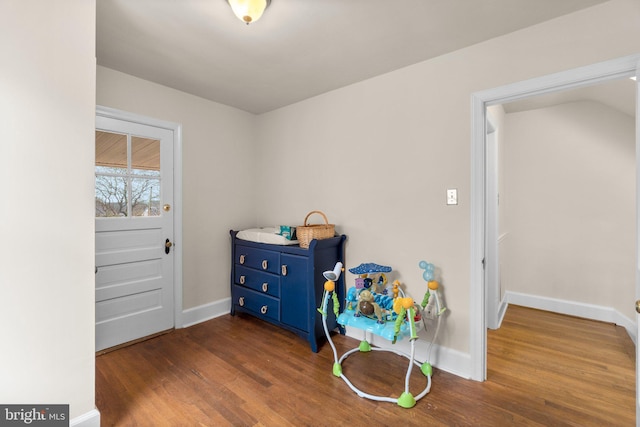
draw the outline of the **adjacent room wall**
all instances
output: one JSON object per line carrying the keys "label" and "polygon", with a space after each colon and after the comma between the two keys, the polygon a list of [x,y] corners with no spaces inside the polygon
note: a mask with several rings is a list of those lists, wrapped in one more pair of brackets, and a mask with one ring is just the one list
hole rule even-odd
{"label": "adjacent room wall", "polygon": [[506,194],[509,235],[502,255],[505,267],[503,283],[509,291],[613,308],[630,319],[636,319],[632,303],[635,299],[635,173],[635,118],[596,102],[575,102],[547,108],[507,114],[505,120],[505,179],[508,183]]}
{"label": "adjacent room wall", "polygon": [[155,118],[182,124],[183,161],[183,309],[188,309],[229,297],[230,253],[229,229],[256,226],[255,184],[257,180],[255,142],[254,115],[237,109],[216,103],[103,67],[99,66],[97,72],[97,104]]}
{"label": "adjacent room wall", "polygon": [[[469,306],[474,301],[469,301],[470,223],[470,98],[472,93],[491,88],[634,53],[640,51],[640,5],[634,0],[615,0],[449,54],[321,95],[258,117],[259,155],[266,165],[261,172],[258,190],[258,209],[260,224],[301,223],[308,210],[319,209],[325,211],[338,230],[349,235],[347,246],[347,267],[367,261],[390,265],[415,299],[421,299],[425,289],[418,263],[424,259],[437,265],[448,312],[439,340],[442,345],[461,352],[469,352]],[[455,207],[445,205],[446,188],[458,188],[459,202]],[[347,273],[347,281],[352,283],[353,277]]]}
{"label": "adjacent room wall", "polygon": [[0,113],[3,135],[0,145],[0,237],[0,326],[2,346],[0,353],[0,404],[70,404],[70,418],[86,417],[98,426],[99,416],[95,410],[94,307],[94,194],[93,181],[95,102],[95,0],[62,0],[51,2],[22,0],[0,2]]}

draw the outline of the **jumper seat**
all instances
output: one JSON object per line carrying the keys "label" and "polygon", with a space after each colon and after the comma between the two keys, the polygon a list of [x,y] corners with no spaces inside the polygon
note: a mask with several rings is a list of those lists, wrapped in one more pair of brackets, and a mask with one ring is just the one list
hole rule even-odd
{"label": "jumper seat", "polygon": [[[399,341],[405,336],[410,336],[410,329],[407,322],[403,322],[396,337],[395,325],[395,321],[387,321],[381,324],[376,319],[365,316],[355,316],[355,310],[346,309],[338,316],[337,323],[342,326],[347,326],[363,330],[379,336],[389,341],[393,341],[395,336]],[[417,323],[416,326],[421,326],[421,323]]]}

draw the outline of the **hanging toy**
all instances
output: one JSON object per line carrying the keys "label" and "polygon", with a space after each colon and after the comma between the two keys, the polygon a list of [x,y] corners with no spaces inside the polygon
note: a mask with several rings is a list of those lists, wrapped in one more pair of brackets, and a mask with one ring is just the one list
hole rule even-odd
{"label": "hanging toy", "polygon": [[394,345],[396,342],[402,325],[405,320],[408,321],[410,332],[410,339],[412,340],[417,339],[417,334],[414,320],[415,316],[414,302],[412,298],[408,297],[402,298],[395,298],[393,310],[398,315],[395,322],[394,336],[392,342]]}
{"label": "hanging toy", "polygon": [[324,316],[327,316],[324,308],[326,305],[325,299],[330,295],[331,295],[333,303],[333,310],[336,317],[337,318],[339,314],[339,302],[338,297],[336,292],[334,292],[335,288],[335,281],[337,281],[340,276],[343,270],[343,264],[338,261],[335,265],[333,270],[325,271],[322,275],[327,279],[324,284],[324,291],[322,301],[322,305],[316,310]]}

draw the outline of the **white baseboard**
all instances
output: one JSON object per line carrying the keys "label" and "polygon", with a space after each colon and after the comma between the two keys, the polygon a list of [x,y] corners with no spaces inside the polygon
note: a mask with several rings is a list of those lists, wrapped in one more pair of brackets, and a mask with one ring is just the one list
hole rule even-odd
{"label": "white baseboard", "polygon": [[183,310],[182,315],[182,327],[185,328],[229,313],[231,305],[231,298],[227,298],[216,301],[189,309]]}
{"label": "white baseboard", "polygon": [[[464,378],[470,378],[470,355],[456,350],[434,344],[431,349],[430,360],[431,365],[445,371]],[[230,313],[231,299],[229,298],[223,299],[182,311],[183,327],[187,327]],[[410,345],[409,341],[405,339],[393,344],[383,338],[373,336],[376,338],[370,338],[370,343],[378,347],[387,348],[393,348],[406,353],[410,353]],[[429,341],[418,340],[416,344],[416,360],[423,361],[428,361]],[[347,335],[360,341],[363,337],[362,330],[354,329],[347,327]]]}
{"label": "white baseboard", "polygon": [[[431,349],[430,360],[431,365],[442,370],[467,379],[470,378],[470,355],[456,350],[434,344]],[[183,327],[187,327],[230,313],[231,298],[227,298],[182,311]],[[408,353],[410,352],[410,345],[409,340],[400,340],[395,345],[380,337],[373,337],[369,342],[373,345],[384,348],[391,348]],[[418,340],[416,344],[415,360],[424,361],[428,361],[429,341]],[[347,335],[360,341],[363,337],[362,330],[354,329],[347,327]]]}
{"label": "white baseboard", "polygon": [[70,420],[70,427],[100,427],[100,415],[99,410],[95,409],[86,413],[74,418]]}
{"label": "white baseboard", "polygon": [[508,303],[563,314],[585,318],[600,321],[614,323],[625,328],[633,342],[637,345],[636,341],[637,333],[637,324],[613,308],[608,307],[551,298],[507,291],[504,300]]}
{"label": "white baseboard", "polygon": [[[459,351],[442,346],[434,343],[429,354],[429,341],[418,339],[415,346],[415,359],[422,362],[426,361],[436,368],[466,379],[470,379],[470,355]],[[367,333],[367,338],[368,342],[377,347],[399,351],[410,354],[410,341],[407,339],[400,340],[393,344],[389,341],[376,335]],[[346,327],[346,335],[357,340],[364,340],[364,331],[356,328]]]}
{"label": "white baseboard", "polygon": [[506,311],[508,307],[508,303],[507,303],[506,299],[503,299],[500,304],[499,308],[498,309],[498,328],[500,327],[504,318]]}
{"label": "white baseboard", "polygon": [[[501,325],[509,303],[512,304],[595,320],[614,323],[625,328],[631,339],[636,345],[637,325],[632,321],[613,308],[520,293],[507,291],[500,305],[498,316]],[[429,342],[424,340],[417,340],[415,358],[421,361],[429,361],[434,367],[466,379],[471,378],[471,365],[470,354],[439,345],[435,342],[429,355]],[[183,327],[187,327],[230,313],[231,298],[227,298],[182,311]],[[380,337],[368,335],[369,343],[378,347],[398,350],[406,353],[410,353],[410,344],[408,340],[397,341],[396,345]],[[362,330],[347,327],[347,336],[360,340],[364,338]],[[94,427],[90,423],[80,427]]]}

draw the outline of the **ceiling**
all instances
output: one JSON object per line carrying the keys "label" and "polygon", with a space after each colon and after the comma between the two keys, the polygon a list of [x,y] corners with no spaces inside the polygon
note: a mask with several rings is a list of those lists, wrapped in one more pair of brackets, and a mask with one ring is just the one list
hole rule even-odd
{"label": "ceiling", "polygon": [[236,18],[226,0],[98,0],[97,5],[97,61],[100,65],[249,112],[259,114],[496,37],[600,3],[607,0],[274,0],[259,21],[247,26]]}

